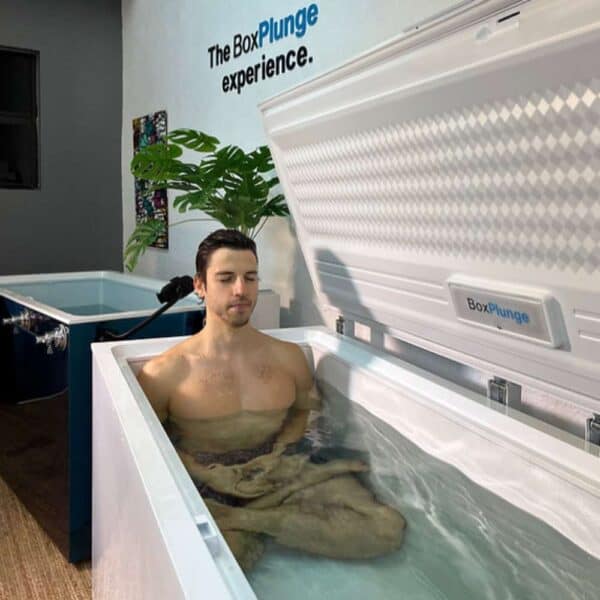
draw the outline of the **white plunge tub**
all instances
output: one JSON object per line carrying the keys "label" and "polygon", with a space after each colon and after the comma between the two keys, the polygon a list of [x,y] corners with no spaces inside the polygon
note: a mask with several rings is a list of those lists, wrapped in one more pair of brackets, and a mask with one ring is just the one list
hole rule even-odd
{"label": "white plunge tub", "polygon": [[[182,339],[180,338],[98,344],[93,345],[93,595],[95,599],[254,598],[254,593],[229,551],[206,508],[136,380],[135,373],[142,363]],[[552,527],[590,556],[589,580],[583,584],[586,590],[597,584],[600,553],[600,476],[597,453],[576,438],[540,424],[511,410],[509,415],[490,406],[484,398],[356,341],[329,332],[324,328],[301,328],[269,332],[277,337],[298,343],[310,350],[317,380],[327,383],[398,432],[429,455],[458,469],[468,479]]]}
{"label": "white plunge tub", "polygon": [[[436,463],[426,477],[418,470],[402,480],[415,493],[399,502],[400,511],[412,499],[405,544],[391,575],[410,567],[415,540],[421,533],[419,513],[437,518],[445,506],[431,501],[433,481],[442,495],[448,482],[461,479],[465,493],[448,497],[487,539],[475,548],[489,559],[460,595],[450,595],[453,579],[420,595],[400,585],[381,597],[434,598],[598,598],[600,589],[600,466],[596,447],[485,399],[429,372],[402,362],[384,351],[386,336],[487,375],[491,388],[534,390],[548,414],[557,404],[582,414],[594,438],[600,430],[600,202],[598,187],[600,180],[600,3],[596,0],[484,0],[460,4],[454,13],[418,28],[261,105],[266,134],[319,303],[349,321],[370,325],[373,346],[320,329],[275,330],[271,334],[309,347],[317,380],[347,397],[347,414],[365,412],[383,425],[372,428],[413,444],[416,463],[392,452],[383,457],[374,443],[369,449],[372,473],[381,472],[380,460],[400,467]],[[94,459],[93,588],[95,599],[253,598],[253,592],[231,555],[134,378],[135,366],[175,344],[177,339],[100,345],[94,348]],[[290,590],[260,587],[259,597],[352,598],[343,585],[364,570],[358,562],[337,573],[331,586],[314,591],[314,569],[290,572]],[[454,581],[460,583],[474,561],[454,564],[454,554],[467,545],[459,521],[431,536],[431,554],[438,550],[437,541],[452,541],[435,570],[454,565]],[[522,324],[464,311],[491,303],[529,316]],[[498,547],[503,551],[507,587],[491,594],[485,577],[495,572]],[[550,578],[528,593],[515,592],[534,566]],[[357,597],[375,597],[371,590]]]}

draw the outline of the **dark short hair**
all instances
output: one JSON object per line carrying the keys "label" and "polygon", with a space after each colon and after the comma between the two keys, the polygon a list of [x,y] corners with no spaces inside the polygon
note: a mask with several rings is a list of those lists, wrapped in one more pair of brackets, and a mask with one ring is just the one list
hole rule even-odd
{"label": "dark short hair", "polygon": [[211,255],[220,248],[228,248],[236,250],[250,250],[258,261],[255,241],[244,234],[234,229],[219,229],[208,235],[199,245],[196,257],[196,272],[206,284],[206,272]]}

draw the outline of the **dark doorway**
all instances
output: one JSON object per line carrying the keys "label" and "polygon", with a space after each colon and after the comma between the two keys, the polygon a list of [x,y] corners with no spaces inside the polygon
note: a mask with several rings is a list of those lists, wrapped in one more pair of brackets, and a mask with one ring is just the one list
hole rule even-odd
{"label": "dark doorway", "polygon": [[39,188],[39,119],[38,76],[39,52],[12,48],[0,47],[0,188],[17,188],[32,189]]}

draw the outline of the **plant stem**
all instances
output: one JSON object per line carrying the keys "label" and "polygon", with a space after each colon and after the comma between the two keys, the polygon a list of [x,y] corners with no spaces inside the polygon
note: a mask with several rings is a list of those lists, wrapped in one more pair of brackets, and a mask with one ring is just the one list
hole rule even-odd
{"label": "plant stem", "polygon": [[266,223],[267,219],[267,217],[264,217],[262,221],[262,223],[260,223],[257,229],[253,232],[252,239],[253,239],[258,235]]}

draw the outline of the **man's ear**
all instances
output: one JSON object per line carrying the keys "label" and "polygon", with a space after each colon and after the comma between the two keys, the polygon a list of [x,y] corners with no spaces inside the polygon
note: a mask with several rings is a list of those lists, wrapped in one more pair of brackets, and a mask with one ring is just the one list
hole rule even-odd
{"label": "man's ear", "polygon": [[194,288],[195,292],[200,298],[204,299],[204,298],[206,294],[206,288],[205,284],[202,279],[197,273],[194,277]]}

